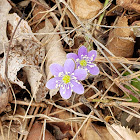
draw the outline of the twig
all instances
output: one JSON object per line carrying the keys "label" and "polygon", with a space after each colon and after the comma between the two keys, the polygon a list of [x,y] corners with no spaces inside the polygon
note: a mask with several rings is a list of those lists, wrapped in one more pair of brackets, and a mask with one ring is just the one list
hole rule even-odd
{"label": "twig", "polygon": [[[112,56],[115,57],[115,55],[111,52],[101,43],[92,36],[89,32],[87,28],[81,21],[73,11],[67,3],[63,0],[58,0],[61,2],[65,5],[74,16],[85,30],[87,32],[86,36],[87,34],[88,38],[90,38],[95,44],[100,51],[103,52],[101,48],[102,48],[106,51]],[[120,63],[120,65],[122,65],[126,70],[132,74],[133,73],[129,68],[124,65],[125,64]],[[117,71],[115,67],[114,71],[115,69],[117,73],[119,73],[118,70]],[[108,62],[112,65],[111,66],[113,65],[114,66],[110,61]],[[139,82],[140,80],[139,78],[138,78],[137,79]],[[104,56],[107,58],[105,54]]]}
{"label": "twig", "polygon": [[134,114],[134,113],[127,110],[122,107],[124,106],[119,106],[119,103],[115,105],[114,106],[127,113],[133,116],[135,116],[135,117],[140,119],[140,114]]}
{"label": "twig", "polygon": [[17,25],[18,26],[16,26],[14,31],[11,36],[10,41],[8,46],[7,51],[5,62],[5,79],[7,82],[8,74],[8,58],[10,50],[11,45],[12,47],[12,42],[15,34],[18,27],[25,15],[24,12]]}
{"label": "twig", "polygon": [[82,97],[84,98],[81,98],[81,101],[93,111],[102,121],[103,122],[115,132],[120,138],[124,140],[124,138],[113,128],[110,124],[105,121],[95,108],[93,108],[90,104],[86,99],[87,98]]}
{"label": "twig", "polygon": [[[32,118],[28,128],[28,131],[29,133],[34,122],[35,118]],[[34,116],[35,115],[38,113],[39,107],[37,107],[34,112]],[[26,140],[28,136],[29,135],[26,135],[23,140]]]}
{"label": "twig", "polygon": [[75,139],[80,131],[84,125],[88,120],[93,112],[91,111],[87,117],[82,124],[79,129],[76,133],[74,137],[73,136],[72,140],[76,140]]}
{"label": "twig", "polygon": [[[15,29],[12,34],[10,40],[7,50],[7,53],[5,57],[5,73],[4,71],[5,77],[5,85],[6,85],[8,90],[9,90],[9,86],[10,84],[8,78],[8,60],[10,49],[11,48],[13,39],[17,29],[25,15],[24,12],[18,23],[16,27],[15,28]],[[10,127],[12,123],[12,119],[9,124],[8,134],[8,138],[9,140],[10,132]],[[14,114],[16,110],[16,105],[15,103]],[[13,95],[16,100],[13,90],[12,91]],[[6,51],[5,52],[6,54]],[[11,88],[12,90],[12,87]]]}
{"label": "twig", "polygon": [[89,19],[89,22],[92,23],[92,21],[105,11],[111,4],[113,0],[109,0],[111,1],[104,7],[103,8],[103,9],[99,11],[99,13],[95,16],[93,18]]}
{"label": "twig", "polygon": [[[123,102],[119,101],[119,104],[121,106],[129,106],[133,107],[140,108],[140,104],[139,103],[127,102]],[[103,106],[115,106],[118,102],[111,102],[103,104]]]}

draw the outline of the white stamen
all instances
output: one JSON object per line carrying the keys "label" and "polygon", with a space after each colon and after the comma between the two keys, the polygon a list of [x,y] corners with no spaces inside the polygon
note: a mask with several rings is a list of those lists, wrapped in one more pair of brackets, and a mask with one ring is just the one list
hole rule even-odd
{"label": "white stamen", "polygon": [[59,72],[58,77],[62,77],[63,73],[64,72]]}
{"label": "white stamen", "polygon": [[55,87],[56,87],[57,89],[58,85],[57,83]]}
{"label": "white stamen", "polygon": [[79,58],[77,58],[76,61],[79,61]]}
{"label": "white stamen", "polygon": [[85,68],[86,71],[89,69]]}
{"label": "white stamen", "polygon": [[72,88],[74,85],[71,85]]}

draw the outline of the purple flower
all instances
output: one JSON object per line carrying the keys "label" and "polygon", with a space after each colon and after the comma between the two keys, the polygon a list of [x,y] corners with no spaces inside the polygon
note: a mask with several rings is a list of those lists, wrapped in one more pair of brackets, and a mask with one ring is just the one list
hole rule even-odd
{"label": "purple flower", "polygon": [[80,80],[84,80],[86,78],[87,74],[87,72],[83,69],[76,69],[75,71],[75,64],[73,60],[71,59],[67,59],[65,62],[64,67],[60,66],[62,65],[56,64],[51,64],[50,66],[50,70],[51,72],[54,76],[55,77],[51,79],[46,83],[46,87],[49,89],[61,88],[60,89],[60,91],[59,89],[61,96],[65,99],[67,99],[71,97],[72,91],[73,91],[78,94],[82,94],[84,93],[84,89],[83,85],[78,81]]}
{"label": "purple flower", "polygon": [[98,75],[99,73],[99,69],[93,62],[95,59],[97,55],[97,51],[94,50],[87,52],[87,48],[85,46],[81,46],[78,51],[78,55],[74,53],[69,53],[67,54],[67,58],[70,59],[70,58],[74,60],[75,60],[78,70],[80,68],[84,69],[88,72],[93,75]]}

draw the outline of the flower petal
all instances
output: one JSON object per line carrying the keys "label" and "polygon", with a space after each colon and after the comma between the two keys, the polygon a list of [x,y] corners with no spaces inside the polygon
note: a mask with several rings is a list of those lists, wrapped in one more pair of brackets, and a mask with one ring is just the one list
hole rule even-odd
{"label": "flower petal", "polygon": [[76,62],[77,57],[78,58],[77,54],[73,53],[69,53],[66,55],[67,59],[74,59]]}
{"label": "flower petal", "polygon": [[93,50],[89,52],[88,51],[88,56],[91,60],[91,62],[94,61],[97,55],[97,51]]}
{"label": "flower petal", "polygon": [[88,55],[87,48],[85,46],[81,46],[78,51],[78,57],[81,58],[81,55],[86,56],[84,55]]}
{"label": "flower petal", "polygon": [[84,88],[82,84],[80,83],[78,83],[73,80],[73,81],[70,82],[74,85],[73,86],[72,88],[75,93],[79,94],[83,94],[84,92]]}
{"label": "flower petal", "polygon": [[60,87],[60,94],[62,97],[62,98],[66,99],[70,98],[72,94],[71,87],[68,88]]}
{"label": "flower petal", "polygon": [[74,75],[77,79],[78,80],[84,80],[85,79],[87,75],[87,71],[83,69],[77,69],[74,71]]}
{"label": "flower petal", "polygon": [[87,66],[87,70],[88,69],[90,74],[94,75],[98,75],[99,73],[99,69],[96,65],[93,67]]}
{"label": "flower petal", "polygon": [[50,68],[51,73],[56,76],[58,76],[60,72],[63,72],[63,67],[59,64],[51,64],[49,68]]}
{"label": "flower petal", "polygon": [[51,79],[46,83],[46,87],[49,89],[55,89],[56,87],[56,80],[57,79],[53,78]]}
{"label": "flower petal", "polygon": [[70,74],[74,71],[75,65],[74,61],[72,59],[68,59],[65,61],[64,68],[65,73],[70,73]]}

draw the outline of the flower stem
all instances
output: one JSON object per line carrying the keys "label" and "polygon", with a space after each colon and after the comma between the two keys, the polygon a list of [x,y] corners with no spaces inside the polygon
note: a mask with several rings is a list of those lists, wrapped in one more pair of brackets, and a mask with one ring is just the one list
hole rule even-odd
{"label": "flower stem", "polygon": [[[100,16],[97,24],[99,24],[100,25],[105,14],[105,10]],[[104,7],[106,7],[109,2],[109,0],[105,0]],[[98,27],[99,27],[99,26],[98,25]]]}

